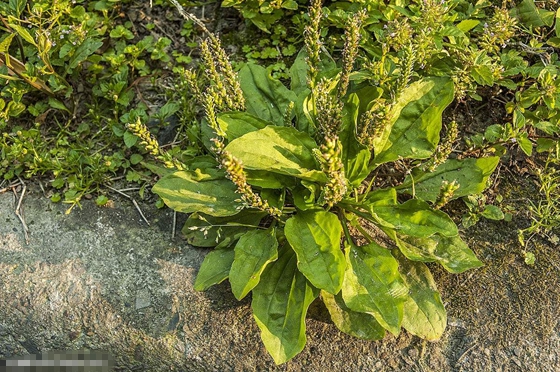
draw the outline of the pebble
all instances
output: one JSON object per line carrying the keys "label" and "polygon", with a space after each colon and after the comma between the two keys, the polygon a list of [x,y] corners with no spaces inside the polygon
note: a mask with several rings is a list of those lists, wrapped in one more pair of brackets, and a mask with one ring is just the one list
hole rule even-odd
{"label": "pebble", "polygon": [[145,289],[141,289],[137,293],[135,304],[135,309],[137,310],[145,308],[150,306],[151,304],[151,299],[149,291]]}

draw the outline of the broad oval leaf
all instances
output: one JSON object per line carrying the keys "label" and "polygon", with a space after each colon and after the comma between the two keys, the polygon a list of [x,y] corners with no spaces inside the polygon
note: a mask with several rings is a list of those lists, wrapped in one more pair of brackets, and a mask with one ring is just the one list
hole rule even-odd
{"label": "broad oval leaf", "polygon": [[248,133],[230,142],[225,149],[241,161],[246,169],[267,171],[287,175],[318,182],[326,182],[326,175],[322,172],[315,169],[318,168],[312,150],[318,146],[310,136],[291,127],[269,126],[260,130]]}
{"label": "broad oval leaf", "polygon": [[414,335],[430,341],[434,341],[440,339],[447,325],[447,315],[435,282],[428,267],[424,263],[410,261],[406,259],[396,250],[395,255],[399,260],[401,276],[410,290],[408,298],[404,304],[404,312],[402,326]]}
{"label": "broad oval leaf", "polygon": [[439,77],[420,80],[409,85],[398,98],[389,115],[388,124],[383,130],[381,135],[374,139],[375,156],[374,161],[376,165],[404,158],[421,159],[431,157],[440,139],[439,135],[442,125],[442,112],[452,101],[454,97],[454,86],[452,80],[448,78]]}
{"label": "broad oval leaf", "polygon": [[268,264],[278,258],[278,243],[275,234],[275,229],[270,230],[252,230],[247,232],[240,238],[235,247],[235,257],[229,275],[229,279],[233,293],[238,300],[244,298],[258,283],[262,273]]}
{"label": "broad oval leaf", "polygon": [[346,255],[347,265],[342,288],[342,296],[346,305],[352,310],[358,312],[371,313],[381,325],[395,335],[399,334],[403,314],[404,302],[407,297],[408,290],[401,277],[398,270],[398,263],[388,250],[374,243],[360,247],[353,245],[347,247]]}
{"label": "broad oval leaf", "polygon": [[361,312],[356,312],[347,307],[342,298],[342,294],[333,295],[325,291],[321,291],[321,297],[331,317],[331,319],[338,329],[345,333],[358,338],[369,340],[377,340],[382,339],[385,335],[385,330],[377,321],[373,315]]}
{"label": "broad oval leaf", "polygon": [[264,67],[251,63],[247,63],[239,72],[239,79],[243,93],[245,98],[247,111],[264,120],[272,122],[282,126],[284,115],[290,102],[296,102],[297,95],[284,86],[281,82],[270,77],[269,73]]}
{"label": "broad oval leaf", "polygon": [[428,238],[420,238],[400,235],[390,231],[386,231],[396,243],[401,252],[410,260],[425,262],[439,262],[448,272],[455,273],[461,273],[469,269],[475,268],[483,266],[483,263],[478,259],[474,253],[461,238],[460,236],[450,237],[444,237],[438,234]]}
{"label": "broad oval leaf", "polygon": [[344,255],[340,247],[340,239],[342,232],[342,227],[338,218],[335,214],[322,210],[308,210],[299,212],[287,220],[284,230],[287,239],[297,255],[299,269],[314,286],[333,294],[338,293],[341,289],[346,265]]}
{"label": "broad oval leaf", "polygon": [[243,135],[249,132],[264,128],[268,125],[273,125],[273,123],[265,120],[246,112],[227,112],[218,114],[217,121],[220,128],[225,134],[226,138],[230,141]]}
{"label": "broad oval leaf", "polygon": [[398,188],[402,191],[412,195],[423,200],[434,202],[437,198],[443,182],[446,181],[450,183],[456,181],[460,186],[454,193],[452,197],[454,199],[482,192],[486,187],[489,176],[493,173],[499,162],[499,157],[487,157],[476,159],[473,158],[460,160],[454,159],[449,159],[444,163],[439,166],[432,172],[424,172],[417,168],[405,180]]}
{"label": "broad oval leaf", "polygon": [[195,281],[194,289],[198,291],[203,291],[207,289],[211,286],[219,283],[228,278],[229,274],[234,258],[234,249],[215,249],[207,254],[200,268]]}
{"label": "broad oval leaf", "polygon": [[305,326],[305,320],[308,307],[318,295],[319,291],[310,284],[297,268],[297,259],[295,254],[287,244],[279,249],[277,261],[268,265],[261,276],[259,284],[253,289],[252,302],[253,315],[261,331],[261,338],[267,350],[277,364],[284,363],[302,351],[306,343]]}
{"label": "broad oval leaf", "polygon": [[438,243],[434,253],[438,259],[438,262],[448,271],[452,273],[460,273],[472,268],[480,267],[484,265],[476,256],[472,250],[468,246],[459,236],[452,237],[436,236]]}
{"label": "broad oval leaf", "polygon": [[238,208],[240,205],[237,201],[240,195],[236,193],[237,188],[230,180],[226,179],[223,171],[212,169],[198,169],[194,171],[178,171],[167,175],[160,179],[154,186],[152,191],[160,196],[168,207],[179,212],[185,213],[200,212],[214,216],[230,216],[239,212]]}
{"label": "broad oval leaf", "polygon": [[196,212],[189,215],[188,219],[183,227],[182,232],[189,244],[199,247],[204,247],[227,246],[231,245],[244,234],[249,230],[258,228],[260,222],[263,217],[267,216],[266,212],[251,210],[243,210],[233,216],[223,217],[215,217]]}
{"label": "broad oval leaf", "polygon": [[416,199],[412,199],[402,204],[396,205],[373,205],[369,206],[369,211],[377,222],[384,227],[393,229],[403,234],[416,237],[428,237],[438,233],[444,236],[452,237],[458,235],[458,228],[448,215],[441,211],[432,209],[427,203]]}
{"label": "broad oval leaf", "polygon": [[379,189],[369,192],[364,199],[362,203],[365,207],[370,208],[381,206],[388,206],[397,205],[397,193],[395,188],[389,188],[385,189]]}

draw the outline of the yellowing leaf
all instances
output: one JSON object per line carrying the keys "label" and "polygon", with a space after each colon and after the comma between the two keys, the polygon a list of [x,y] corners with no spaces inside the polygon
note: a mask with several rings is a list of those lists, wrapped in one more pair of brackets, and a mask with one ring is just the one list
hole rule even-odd
{"label": "yellowing leaf", "polygon": [[402,277],[406,284],[410,289],[407,299],[404,304],[404,312],[402,326],[408,331],[413,334],[427,340],[432,341],[438,340],[442,336],[447,324],[447,315],[434,280],[427,266],[420,262],[415,262],[407,260],[399,253],[395,252],[400,264],[399,268]]}
{"label": "yellowing leaf", "polygon": [[395,335],[399,333],[403,315],[404,304],[408,291],[398,271],[398,263],[388,250],[374,243],[359,247],[354,245],[347,247],[346,255],[347,265],[342,290],[342,296],[346,305],[353,311],[372,314],[381,325]]}
{"label": "yellowing leaf", "polygon": [[153,188],[152,191],[160,196],[169,207],[177,211],[185,213],[200,212],[216,217],[233,215],[239,212],[238,208],[239,204],[235,201],[239,199],[239,194],[236,193],[237,188],[230,180],[226,179],[224,172],[211,169],[202,170],[198,169],[195,171],[179,171],[165,176],[159,180]]}

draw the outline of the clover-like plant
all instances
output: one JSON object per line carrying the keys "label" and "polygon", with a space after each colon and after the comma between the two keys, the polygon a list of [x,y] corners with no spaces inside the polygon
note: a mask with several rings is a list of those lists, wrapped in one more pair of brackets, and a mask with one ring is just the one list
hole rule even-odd
{"label": "clover-like plant", "polygon": [[[383,338],[386,330],[397,336],[402,328],[427,340],[438,340],[446,327],[446,312],[426,262],[437,262],[450,272],[459,273],[482,265],[459,235],[458,226],[440,208],[452,199],[481,192],[498,162],[498,157],[456,159],[449,157],[453,141],[457,135],[456,127],[450,122],[441,145],[442,112],[454,99],[454,84],[450,78],[434,77],[415,80],[404,69],[398,91],[387,92],[360,79],[360,73],[353,73],[363,12],[357,13],[349,24],[340,68],[322,47],[319,35],[320,4],[316,1],[310,9],[310,22],[305,33],[306,48],[302,50],[290,70],[290,88],[270,77],[262,66],[247,64],[236,77],[217,38],[212,36],[201,44],[210,82],[205,91],[193,89],[205,106],[205,115],[199,134],[208,152],[185,161],[183,169],[164,175],[153,188],[171,209],[190,214],[182,231],[191,245],[214,248],[202,263],[194,288],[201,291],[228,278],[235,298],[241,299],[252,293],[252,310],[266,348],[278,365],[300,353],[306,344],[305,321],[309,305],[318,298],[323,301],[335,325],[344,332],[360,338],[372,340]],[[407,171],[398,183],[386,181],[385,172],[397,172],[393,166],[405,162]]]}

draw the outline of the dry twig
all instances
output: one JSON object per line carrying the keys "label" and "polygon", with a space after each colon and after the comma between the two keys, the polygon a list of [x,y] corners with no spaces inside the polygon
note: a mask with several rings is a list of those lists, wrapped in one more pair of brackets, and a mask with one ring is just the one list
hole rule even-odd
{"label": "dry twig", "polygon": [[0,190],[0,194],[4,193],[10,190],[12,190],[21,185],[22,185],[19,180],[1,189]]}
{"label": "dry twig", "polygon": [[176,220],[177,212],[175,211],[173,211],[173,219],[172,230],[172,234],[171,238],[174,239],[176,231]]}
{"label": "dry twig", "polygon": [[[28,235],[29,230],[27,225],[26,224],[23,212],[21,209],[22,203],[23,198],[27,189],[27,188],[24,182],[18,176],[19,182],[19,184],[23,185],[23,188],[16,207],[15,209],[15,213],[18,218],[22,224],[25,238],[26,244],[29,244],[29,233]],[[11,188],[16,200],[18,199],[18,194],[15,186]]]}
{"label": "dry twig", "polygon": [[[109,189],[115,192],[116,192],[132,201],[133,204],[136,208],[142,218],[147,225],[150,226],[149,222],[144,215],[138,204],[134,198],[129,195],[124,193],[123,190],[118,190],[110,186],[106,185]],[[130,189],[123,189],[125,190],[129,190],[130,192]]]}

